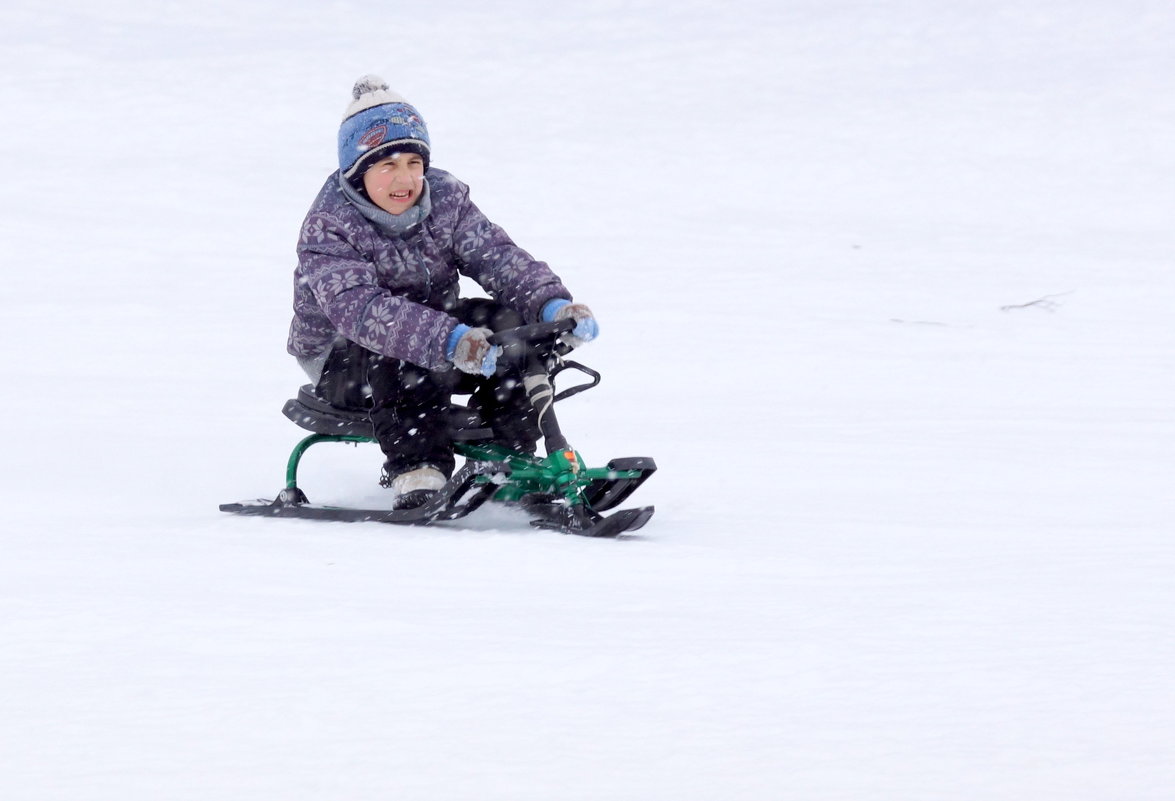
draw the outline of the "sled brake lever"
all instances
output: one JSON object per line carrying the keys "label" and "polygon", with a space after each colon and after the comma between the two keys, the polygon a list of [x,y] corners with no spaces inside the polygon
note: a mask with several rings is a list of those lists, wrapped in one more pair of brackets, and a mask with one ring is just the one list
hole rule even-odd
{"label": "sled brake lever", "polygon": [[557,402],[565,399],[597,386],[601,380],[601,374],[575,361],[563,361],[556,369],[551,372],[550,377],[552,382],[559,373],[566,369],[574,369],[587,375],[594,379],[590,382],[574,386],[560,392],[555,395],[552,402]]}

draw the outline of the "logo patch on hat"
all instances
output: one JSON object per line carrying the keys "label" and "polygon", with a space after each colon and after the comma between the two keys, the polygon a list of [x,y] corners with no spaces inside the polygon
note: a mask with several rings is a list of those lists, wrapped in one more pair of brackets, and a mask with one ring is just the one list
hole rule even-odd
{"label": "logo patch on hat", "polygon": [[376,147],[384,141],[387,133],[387,125],[379,125],[367,131],[363,135],[358,141],[358,146],[369,149]]}

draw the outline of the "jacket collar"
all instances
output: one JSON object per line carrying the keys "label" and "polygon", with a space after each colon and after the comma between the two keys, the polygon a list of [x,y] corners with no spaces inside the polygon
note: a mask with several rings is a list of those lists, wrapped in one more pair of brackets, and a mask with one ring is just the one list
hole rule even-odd
{"label": "jacket collar", "polygon": [[423,182],[421,196],[413,207],[398,215],[392,215],[374,204],[354,187],[340,172],[338,183],[345,197],[368,220],[387,233],[396,236],[404,236],[412,232],[431,212],[430,184],[426,178]]}

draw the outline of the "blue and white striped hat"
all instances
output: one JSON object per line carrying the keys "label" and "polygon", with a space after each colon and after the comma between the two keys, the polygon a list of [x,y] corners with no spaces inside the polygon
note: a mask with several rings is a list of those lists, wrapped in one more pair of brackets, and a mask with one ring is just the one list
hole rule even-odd
{"label": "blue and white striped hat", "polygon": [[353,101],[347,108],[338,136],[339,165],[343,176],[354,183],[360,181],[367,166],[376,158],[382,158],[394,152],[411,152],[422,156],[427,171],[430,154],[430,143],[426,125],[420,113],[397,93],[390,91],[386,82],[377,75],[365,75],[356,82],[352,91]]}

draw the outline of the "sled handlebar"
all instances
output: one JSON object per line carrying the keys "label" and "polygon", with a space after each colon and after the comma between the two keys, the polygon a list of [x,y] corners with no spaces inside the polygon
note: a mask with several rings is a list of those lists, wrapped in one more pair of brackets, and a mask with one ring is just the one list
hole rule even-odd
{"label": "sled handlebar", "polygon": [[533,345],[549,340],[553,343],[559,336],[574,330],[575,326],[574,320],[569,319],[551,322],[545,322],[521,326],[496,332],[487,339],[491,344],[505,347],[513,345]]}

